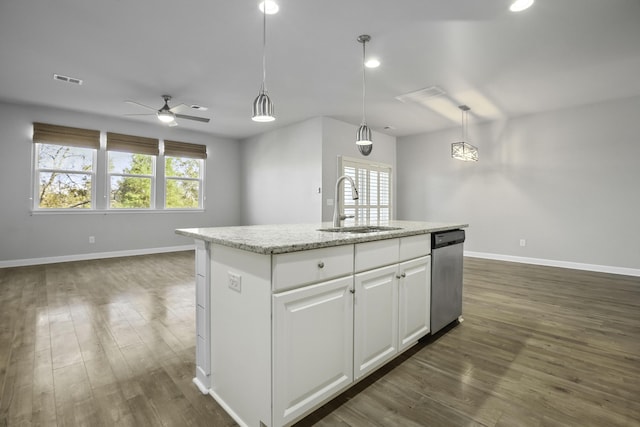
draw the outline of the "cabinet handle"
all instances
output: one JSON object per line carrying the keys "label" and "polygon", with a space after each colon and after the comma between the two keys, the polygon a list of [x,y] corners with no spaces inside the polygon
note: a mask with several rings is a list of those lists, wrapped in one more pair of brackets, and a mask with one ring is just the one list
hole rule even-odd
{"label": "cabinet handle", "polygon": [[354,289],[350,289],[350,293],[355,294],[355,290]]}
{"label": "cabinet handle", "polygon": [[406,273],[403,272],[401,275],[402,278],[405,278],[406,277]]}
{"label": "cabinet handle", "polygon": [[324,263],[325,262],[322,261],[318,262],[318,268],[322,268],[320,269],[324,268]]}
{"label": "cabinet handle", "polygon": [[403,276],[400,275],[396,275],[396,278],[399,279]]}

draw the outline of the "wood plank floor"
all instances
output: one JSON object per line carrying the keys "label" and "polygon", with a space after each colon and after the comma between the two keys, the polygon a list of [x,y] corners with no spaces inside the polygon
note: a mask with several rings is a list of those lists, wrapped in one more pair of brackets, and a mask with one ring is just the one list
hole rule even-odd
{"label": "wood plank floor", "polygon": [[[640,278],[465,258],[464,322],[445,332],[426,339],[386,367],[301,421],[300,425],[345,426],[640,426]],[[202,395],[191,382],[194,372],[194,260],[192,251],[166,254],[0,269],[0,426],[44,425],[75,426],[232,426],[236,424],[212,398]]]}

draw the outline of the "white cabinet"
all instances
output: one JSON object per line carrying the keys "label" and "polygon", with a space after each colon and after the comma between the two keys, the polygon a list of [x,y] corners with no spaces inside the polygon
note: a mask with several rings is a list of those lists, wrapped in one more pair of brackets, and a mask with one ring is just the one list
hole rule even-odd
{"label": "white cabinet", "polygon": [[429,235],[420,235],[280,254],[263,254],[196,240],[196,377],[194,381],[203,392],[209,392],[239,425],[276,427],[291,425],[393,358],[429,332],[430,264]]}
{"label": "white cabinet", "polygon": [[352,367],[353,361],[353,319],[352,276],[345,277],[273,295],[273,426],[284,425],[311,410],[348,387],[353,381]]}
{"label": "white cabinet", "polygon": [[400,275],[398,296],[399,306],[399,335],[398,350],[402,351],[414,344],[420,338],[430,332],[430,280],[431,276],[430,271],[430,256],[423,257],[401,263],[398,270]]}
{"label": "white cabinet", "polygon": [[397,265],[390,266],[361,273],[355,275],[354,344],[354,378],[358,379],[380,366],[398,353],[398,292]]}
{"label": "white cabinet", "polygon": [[196,280],[196,365],[196,376],[193,381],[198,387],[202,393],[208,393],[210,386],[210,360],[211,360],[209,347],[210,339],[210,282],[209,244],[200,240],[196,240],[195,244],[196,248],[195,254]]}
{"label": "white cabinet", "polygon": [[356,380],[381,366],[400,352],[415,344],[417,340],[429,332],[430,312],[430,256],[423,257],[393,265],[356,274],[355,279],[354,344],[354,376]]}

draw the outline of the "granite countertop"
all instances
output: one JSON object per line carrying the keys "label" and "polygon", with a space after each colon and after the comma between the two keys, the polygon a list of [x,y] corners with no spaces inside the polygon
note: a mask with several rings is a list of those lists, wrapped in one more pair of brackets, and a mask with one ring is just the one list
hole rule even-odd
{"label": "granite countertop", "polygon": [[[287,224],[199,228],[177,229],[176,233],[185,236],[218,244],[261,254],[277,254],[335,246],[409,236],[468,227],[466,223],[451,223],[404,221],[388,221],[377,225],[392,227],[396,227],[400,229],[361,233],[317,231],[322,228],[333,228],[330,222],[311,224]],[[360,225],[347,223],[347,226]]]}

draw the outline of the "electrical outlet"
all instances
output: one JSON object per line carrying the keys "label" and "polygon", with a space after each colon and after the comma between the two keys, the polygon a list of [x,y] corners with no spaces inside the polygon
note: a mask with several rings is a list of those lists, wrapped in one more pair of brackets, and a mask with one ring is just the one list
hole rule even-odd
{"label": "electrical outlet", "polygon": [[521,247],[525,247],[526,245],[526,240],[524,239],[520,239],[519,243]]}
{"label": "electrical outlet", "polygon": [[334,199],[326,199],[326,205],[329,206],[333,206],[334,204]]}
{"label": "electrical outlet", "polygon": [[241,292],[241,277],[238,273],[228,272],[229,284],[228,283],[229,288],[239,293]]}
{"label": "electrical outlet", "polygon": [[95,244],[95,236],[89,236],[89,243],[91,244]]}

